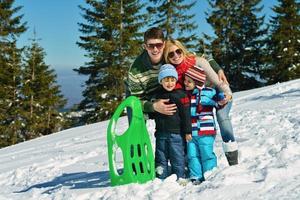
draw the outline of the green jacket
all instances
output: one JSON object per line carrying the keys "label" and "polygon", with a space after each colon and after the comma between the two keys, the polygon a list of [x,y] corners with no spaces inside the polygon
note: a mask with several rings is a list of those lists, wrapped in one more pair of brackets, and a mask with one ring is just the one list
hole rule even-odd
{"label": "green jacket", "polygon": [[157,90],[159,86],[158,79],[158,75],[160,67],[163,63],[163,61],[157,65],[153,65],[150,60],[150,58],[147,52],[143,51],[141,55],[138,56],[131,66],[129,70],[128,75],[126,82],[127,84],[127,88],[129,91],[130,95],[137,96],[142,102],[143,106],[143,111],[146,112],[154,112],[153,105],[151,101],[153,95],[154,95]]}

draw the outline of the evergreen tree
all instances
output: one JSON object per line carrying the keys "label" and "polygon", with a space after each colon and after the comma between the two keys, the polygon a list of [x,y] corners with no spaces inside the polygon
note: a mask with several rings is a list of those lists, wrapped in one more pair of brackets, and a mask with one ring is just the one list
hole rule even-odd
{"label": "evergreen tree", "polygon": [[45,54],[42,47],[40,47],[35,37],[30,47],[26,48],[25,53],[25,63],[23,73],[23,85],[22,89],[23,101],[23,109],[22,116],[24,120],[25,127],[23,129],[23,134],[25,139],[31,139],[42,135],[46,135],[60,130],[64,124],[64,120],[58,109],[62,109],[66,103],[66,99],[61,95],[60,86],[57,84],[55,71],[44,63]]}
{"label": "evergreen tree", "polygon": [[264,16],[258,17],[263,7],[258,5],[262,0],[245,1],[247,0],[230,0],[226,1],[218,0],[207,0],[212,8],[212,13],[207,13],[208,17],[207,20],[212,26],[215,32],[216,38],[212,38],[211,47],[212,54],[216,61],[222,65],[230,81],[232,87],[234,91],[248,89],[258,87],[263,83],[260,80],[261,70],[264,66],[263,61],[265,54],[265,49],[267,29],[263,27],[264,20]]}
{"label": "evergreen tree", "polygon": [[148,12],[150,13],[152,25],[161,27],[165,30],[167,38],[174,38],[179,40],[185,44],[188,48],[192,50],[196,50],[197,46],[197,41],[198,37],[195,31],[198,26],[193,19],[196,14],[189,14],[191,9],[196,3],[198,1],[191,1],[188,3],[183,0],[149,0],[154,4],[147,7]]}
{"label": "evergreen tree", "polygon": [[16,45],[16,40],[26,29],[26,23],[21,23],[22,15],[17,15],[17,13],[23,7],[13,7],[14,0],[0,0],[0,66],[0,136],[0,147],[15,144],[20,140],[20,131],[22,126],[22,122],[19,113],[21,112],[20,99],[19,91],[21,82],[20,83],[21,75],[21,53],[22,49],[18,49]]}
{"label": "evergreen tree", "polygon": [[300,3],[294,0],[279,0],[279,5],[273,7],[273,11],[275,12],[276,16],[272,17],[272,20],[270,21],[271,29],[270,39],[268,45],[269,53],[270,57],[269,61],[270,65],[267,71],[266,75],[268,79],[269,83],[282,82],[298,78],[300,78]]}
{"label": "evergreen tree", "polygon": [[21,101],[19,93],[21,84],[21,50],[16,48],[16,42],[9,43],[9,44],[0,54],[0,67],[1,65],[0,74],[0,131],[1,139],[0,146],[5,146],[15,144],[21,140],[20,136],[20,132],[22,125],[22,121],[20,116],[21,108]]}
{"label": "evergreen tree", "polygon": [[82,15],[86,22],[84,23],[79,23],[81,33],[83,34],[77,44],[87,52],[85,56],[91,60],[75,71],[81,74],[90,76],[86,82],[86,88],[83,93],[84,98],[79,105],[79,109],[84,110],[86,114],[81,118],[82,123],[92,123],[110,118],[116,107],[124,98],[124,79],[127,70],[134,57],[140,53],[141,40],[142,34],[138,31],[144,24],[145,15],[139,13],[143,6],[139,0],[123,0],[119,1],[111,0],[104,0],[100,1],[94,0],[86,0],[87,8],[79,6],[83,13]]}

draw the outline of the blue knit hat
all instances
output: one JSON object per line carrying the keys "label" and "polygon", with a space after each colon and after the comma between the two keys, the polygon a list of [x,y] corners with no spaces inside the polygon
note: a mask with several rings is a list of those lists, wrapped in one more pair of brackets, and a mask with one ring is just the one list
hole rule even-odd
{"label": "blue knit hat", "polygon": [[168,77],[172,77],[176,78],[177,81],[178,79],[178,75],[176,70],[174,66],[170,64],[165,64],[161,66],[158,76],[158,82],[160,83],[162,79]]}

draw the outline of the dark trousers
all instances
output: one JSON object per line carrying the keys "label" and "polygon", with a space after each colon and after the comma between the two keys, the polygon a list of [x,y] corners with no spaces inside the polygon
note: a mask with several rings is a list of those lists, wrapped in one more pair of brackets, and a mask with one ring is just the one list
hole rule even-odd
{"label": "dark trousers", "polygon": [[[132,112],[131,108],[127,107],[126,108],[127,113],[128,121],[129,126],[132,118]],[[130,96],[131,96],[130,92],[128,88],[128,86],[125,82],[125,92],[126,98]]]}
{"label": "dark trousers", "polygon": [[[184,141],[181,135],[180,134],[172,133],[156,132],[155,134],[156,138],[155,159],[156,175],[157,177],[162,179],[166,178],[169,174],[173,173],[177,175],[177,178],[184,178],[185,176],[185,162],[184,145]],[[171,172],[168,171],[168,161],[170,161],[171,167]]]}

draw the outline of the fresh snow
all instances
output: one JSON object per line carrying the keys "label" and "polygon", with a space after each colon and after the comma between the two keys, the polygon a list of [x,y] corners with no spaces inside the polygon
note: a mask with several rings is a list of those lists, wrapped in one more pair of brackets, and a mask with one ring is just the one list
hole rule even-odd
{"label": "fresh snow", "polygon": [[[5,148],[0,149],[0,200],[30,200],[34,199],[41,200],[55,200],[64,199],[69,200],[124,199],[188,199],[211,199],[215,200],[234,199],[264,199],[300,199],[300,91],[300,79],[256,89],[234,93],[234,102],[231,114],[236,138],[239,145],[240,154],[239,165],[229,167],[222,149],[221,136],[217,135],[215,146],[219,167],[216,173],[207,181],[195,186],[190,183],[185,186],[181,186],[175,181],[176,177],[173,175],[162,181],[158,179],[142,184],[133,184],[111,187],[109,175],[106,138],[107,121],[70,129]],[[118,119],[117,128],[121,134],[128,127],[126,116]],[[147,126],[153,144],[154,121],[148,121]]]}

